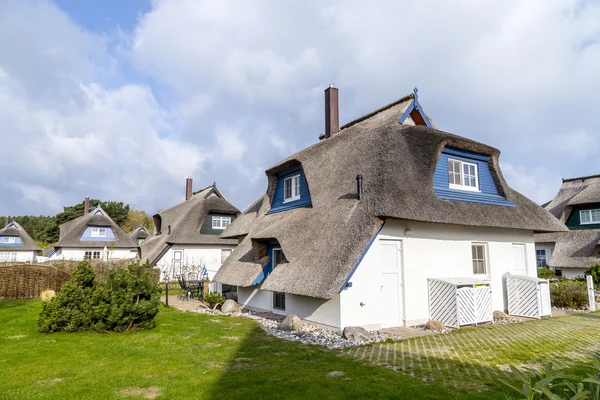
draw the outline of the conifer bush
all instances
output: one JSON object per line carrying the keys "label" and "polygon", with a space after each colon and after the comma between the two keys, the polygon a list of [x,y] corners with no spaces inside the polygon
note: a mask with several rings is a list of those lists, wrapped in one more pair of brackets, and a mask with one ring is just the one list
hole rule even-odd
{"label": "conifer bush", "polygon": [[122,268],[110,270],[106,281],[101,282],[95,279],[94,270],[88,262],[84,261],[79,263],[72,276],[71,281],[64,285],[59,294],[50,301],[44,303],[37,323],[39,331],[48,333],[62,331],[70,332],[79,331],[124,331],[134,329],[148,329],[154,327],[160,299],[160,289],[157,283],[149,273],[149,267],[137,263],[131,264],[126,268]]}

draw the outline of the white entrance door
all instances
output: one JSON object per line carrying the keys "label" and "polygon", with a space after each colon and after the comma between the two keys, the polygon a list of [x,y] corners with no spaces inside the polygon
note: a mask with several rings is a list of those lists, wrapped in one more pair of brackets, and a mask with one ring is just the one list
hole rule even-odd
{"label": "white entrance door", "polygon": [[522,275],[526,276],[527,274],[526,266],[525,251],[525,246],[522,244],[513,244],[512,248],[513,264],[513,275]]}
{"label": "white entrance door", "polygon": [[401,241],[380,240],[381,262],[381,300],[382,320],[381,324],[383,328],[399,326],[403,326],[403,309],[402,305],[403,293],[401,249]]}
{"label": "white entrance door", "polygon": [[179,250],[177,250],[173,252],[173,270],[172,274],[175,276],[183,274],[182,273],[182,267],[183,255],[182,257],[183,251]]}

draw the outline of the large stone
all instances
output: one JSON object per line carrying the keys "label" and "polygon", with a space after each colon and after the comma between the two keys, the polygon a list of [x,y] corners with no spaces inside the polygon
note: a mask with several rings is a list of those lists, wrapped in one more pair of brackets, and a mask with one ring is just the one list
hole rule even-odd
{"label": "large stone", "polygon": [[294,314],[289,314],[291,315],[288,315],[283,319],[279,325],[279,329],[289,331],[297,331],[301,330],[302,325],[302,321],[301,320],[298,316]]}
{"label": "large stone", "polygon": [[497,310],[493,312],[493,319],[496,320],[507,320],[510,318],[508,314],[507,314],[502,311]]}
{"label": "large stone", "polygon": [[221,307],[221,311],[225,313],[233,313],[238,312],[240,311],[240,307],[234,300],[230,299],[228,299],[223,303]]}
{"label": "large stone", "polygon": [[443,321],[429,320],[425,325],[426,330],[440,331],[444,329],[445,329],[445,325]]}
{"label": "large stone", "polygon": [[348,326],[350,327],[345,327],[342,333],[342,337],[348,340],[353,341],[367,341],[371,339],[371,333],[365,329],[361,327],[353,326]]}

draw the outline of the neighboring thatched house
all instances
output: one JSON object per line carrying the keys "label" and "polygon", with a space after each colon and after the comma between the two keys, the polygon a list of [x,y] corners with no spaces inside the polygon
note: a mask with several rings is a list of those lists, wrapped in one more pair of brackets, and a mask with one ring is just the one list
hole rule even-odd
{"label": "neighboring thatched house", "polygon": [[130,259],[138,257],[138,248],[134,240],[127,235],[110,217],[100,206],[89,212],[89,198],[86,197],[83,216],[74,219],[59,226],[60,231],[58,242],[53,245],[53,250],[47,257],[51,260],[61,259],[78,261],[85,259],[103,259],[107,260]]}
{"label": "neighboring thatched house", "polygon": [[[188,178],[186,182],[186,200],[172,207],[159,211],[154,217],[154,233],[141,244],[142,261],[149,261],[151,265],[161,269],[161,280],[166,272],[171,280],[183,274],[188,279],[200,279],[204,268],[210,279],[214,276],[224,260],[229,256],[237,244],[237,240],[221,239],[219,236],[228,225],[235,220],[240,211],[229,202],[214,184],[194,193],[192,191],[192,179]],[[221,291],[221,287],[214,284],[211,290]]]}
{"label": "neighboring thatched house", "polygon": [[493,310],[505,310],[503,278],[507,272],[536,277],[534,233],[567,230],[552,215],[508,186],[503,177],[498,162],[500,152],[496,149],[468,139],[428,127],[432,124],[412,94],[337,129],[337,96],[337,88],[326,89],[326,131],[322,140],[272,166],[266,172],[268,183],[267,192],[245,211],[222,234],[222,238],[237,239],[241,242],[216,275],[215,281],[238,286],[239,303],[248,308],[297,315],[306,320],[336,329],[360,325],[369,329],[423,323],[429,319],[428,278],[468,278],[491,284]]}
{"label": "neighboring thatched house", "polygon": [[539,267],[548,265],[560,275],[567,277],[574,277],[583,276],[586,269],[600,262],[600,175],[594,175],[567,179],[563,179],[563,183],[555,198],[543,206],[547,210],[562,222],[571,231],[549,234],[539,234],[535,236],[537,260]]}
{"label": "neighboring thatched house", "polygon": [[141,245],[142,242],[147,239],[150,235],[150,234],[147,229],[143,226],[141,226],[137,228],[136,229],[134,224],[133,230],[127,235],[132,239],[133,239],[137,246]]}
{"label": "neighboring thatched house", "polygon": [[15,221],[10,222],[7,216],[5,223],[5,227],[0,230],[0,262],[35,262],[38,255],[41,249],[23,228]]}

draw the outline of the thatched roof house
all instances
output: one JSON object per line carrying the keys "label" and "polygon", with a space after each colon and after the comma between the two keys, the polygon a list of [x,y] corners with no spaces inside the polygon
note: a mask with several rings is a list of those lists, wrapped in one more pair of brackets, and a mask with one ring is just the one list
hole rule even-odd
{"label": "thatched roof house", "polygon": [[53,246],[54,250],[48,257],[54,259],[59,258],[73,260],[78,260],[86,258],[100,258],[105,248],[110,249],[110,258],[122,259],[129,258],[134,258],[138,256],[138,250],[135,241],[117,225],[103,209],[99,206],[88,212],[87,197],[84,215],[67,222],[59,226],[59,240]]}
{"label": "thatched roof house", "polygon": [[[197,249],[219,248],[223,247],[232,248],[237,244],[237,240],[223,239],[219,237],[224,228],[220,226],[220,221],[227,217],[229,223],[236,218],[240,211],[230,203],[220,191],[215,184],[193,193],[191,191],[192,180],[188,178],[188,192],[186,200],[172,207],[157,212],[154,216],[154,230],[153,235],[149,237],[141,244],[142,260],[149,261],[152,266],[159,264],[161,260],[172,259],[168,251],[181,248],[182,253],[186,250]],[[181,253],[182,261],[187,255]]]}
{"label": "thatched roof house", "polygon": [[14,221],[12,221],[7,223],[5,227],[0,230],[0,262],[11,261],[35,261],[37,256],[41,249],[20,224]]}
{"label": "thatched roof house", "polygon": [[[344,289],[368,248],[386,221],[402,220],[470,227],[549,232],[566,230],[564,226],[545,210],[508,186],[501,172],[498,161],[500,153],[497,149],[450,133],[431,128],[431,122],[412,94],[345,125],[338,131],[266,169],[268,184],[267,192],[245,211],[222,234],[223,238],[242,240],[214,278],[221,283],[246,287],[260,283],[261,290],[332,300]],[[449,190],[436,187],[437,171],[442,151],[451,147],[455,152],[476,153],[483,162],[479,165],[490,174],[488,183],[494,190],[489,195],[484,193],[452,198]],[[273,211],[282,174],[295,169],[301,176],[300,185],[305,181],[310,204],[297,208]],[[286,259],[263,278],[259,278],[271,255],[266,252],[267,247],[275,242],[281,247]],[[401,118],[415,112],[410,121]]]}
{"label": "thatched roof house", "polygon": [[128,236],[132,239],[133,239],[137,246],[138,245],[139,245],[146,239],[150,236],[150,234],[147,229],[143,226],[141,226],[134,229],[130,232],[129,231]]}
{"label": "thatched roof house", "polygon": [[536,248],[540,265],[544,263],[566,276],[582,276],[585,269],[600,262],[600,175],[593,175],[574,178],[564,179],[562,185],[554,199],[542,206],[551,213],[569,228],[570,232],[550,234],[539,234],[535,236]]}

